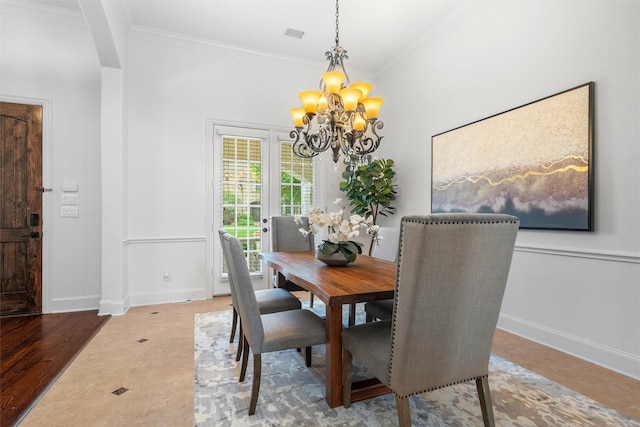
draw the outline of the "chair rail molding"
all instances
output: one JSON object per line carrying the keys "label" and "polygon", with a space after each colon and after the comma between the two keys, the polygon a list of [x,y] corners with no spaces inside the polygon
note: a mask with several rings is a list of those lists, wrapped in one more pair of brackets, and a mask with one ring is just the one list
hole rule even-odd
{"label": "chair rail molding", "polygon": [[123,245],[149,244],[168,243],[191,243],[206,242],[207,240],[206,236],[173,236],[169,237],[165,236],[163,237],[150,237],[130,238],[123,241]]}
{"label": "chair rail molding", "polygon": [[597,260],[621,262],[629,263],[640,264],[640,253],[623,252],[600,250],[592,250],[576,248],[567,248],[535,245],[517,244],[514,251],[521,252],[525,252],[579,258],[597,259]]}

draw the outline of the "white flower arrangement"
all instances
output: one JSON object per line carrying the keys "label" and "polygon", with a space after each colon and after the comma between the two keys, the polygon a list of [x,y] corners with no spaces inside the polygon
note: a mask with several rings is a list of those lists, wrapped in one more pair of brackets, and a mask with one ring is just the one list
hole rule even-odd
{"label": "white flower arrangement", "polygon": [[[353,262],[358,254],[362,254],[362,244],[351,240],[351,239],[360,235],[360,229],[364,228],[367,234],[371,234],[374,242],[378,239],[377,233],[379,229],[378,225],[373,224],[373,217],[365,218],[357,214],[353,214],[346,219],[344,217],[345,208],[342,205],[342,198],[337,198],[333,203],[337,205],[341,205],[341,209],[337,212],[327,213],[317,207],[310,210],[307,216],[309,223],[309,229],[300,228],[300,232],[306,236],[313,234],[317,234],[321,228],[328,227],[328,240],[324,240],[318,247],[318,251],[325,255],[330,255],[336,252],[341,252],[349,262]],[[298,225],[302,224],[301,216],[297,215],[294,219]]]}

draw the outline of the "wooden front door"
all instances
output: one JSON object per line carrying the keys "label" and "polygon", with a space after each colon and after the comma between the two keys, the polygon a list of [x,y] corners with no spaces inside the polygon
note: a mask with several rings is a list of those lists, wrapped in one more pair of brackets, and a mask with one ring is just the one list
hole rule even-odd
{"label": "wooden front door", "polygon": [[7,103],[1,102],[0,107],[0,294],[0,316],[24,314],[36,314],[42,312],[42,110],[42,106]]}

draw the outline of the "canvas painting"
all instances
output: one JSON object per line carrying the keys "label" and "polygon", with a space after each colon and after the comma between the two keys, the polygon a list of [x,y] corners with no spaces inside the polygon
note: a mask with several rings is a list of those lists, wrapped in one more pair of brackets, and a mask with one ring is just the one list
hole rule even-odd
{"label": "canvas painting", "polygon": [[432,212],[465,212],[508,213],[519,217],[523,228],[593,231],[593,82],[591,82],[432,137]]}

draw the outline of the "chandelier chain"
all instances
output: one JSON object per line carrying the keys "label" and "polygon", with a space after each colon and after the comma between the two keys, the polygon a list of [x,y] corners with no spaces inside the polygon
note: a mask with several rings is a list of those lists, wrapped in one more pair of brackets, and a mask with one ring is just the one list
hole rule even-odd
{"label": "chandelier chain", "polygon": [[336,34],[335,38],[336,46],[339,46],[339,0],[336,0],[336,11],[335,15],[336,19],[336,28],[335,32]]}

